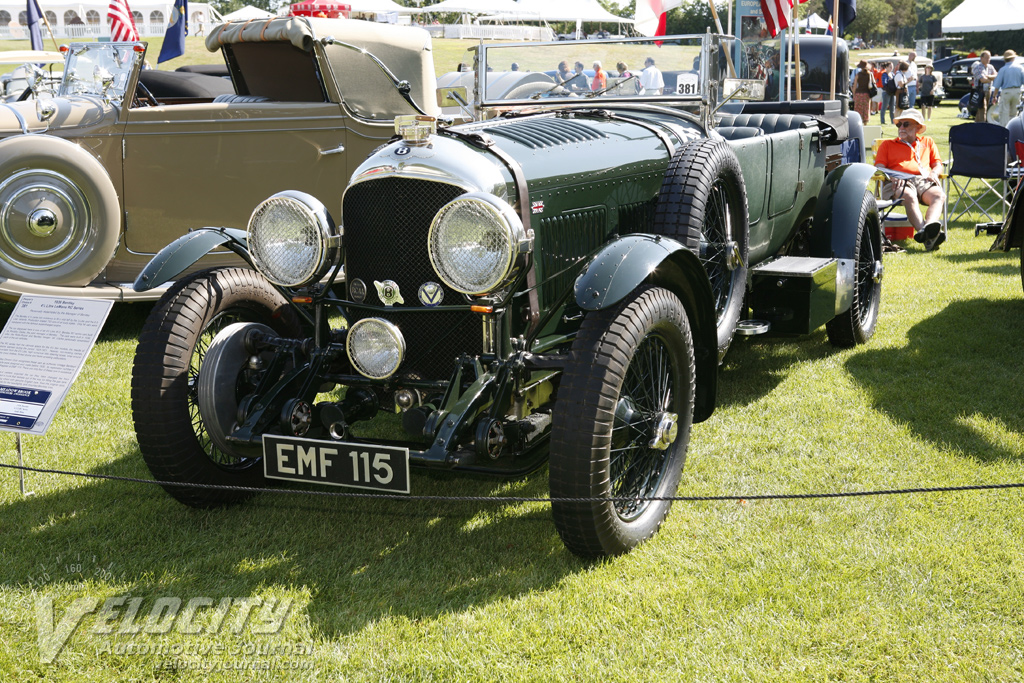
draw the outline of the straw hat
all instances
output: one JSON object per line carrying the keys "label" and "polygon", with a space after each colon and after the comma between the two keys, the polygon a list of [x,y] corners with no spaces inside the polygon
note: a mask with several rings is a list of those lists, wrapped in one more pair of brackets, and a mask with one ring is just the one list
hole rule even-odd
{"label": "straw hat", "polygon": [[1009,49],[1004,52],[1003,56],[1004,60],[1009,61],[1017,56],[1014,50]]}
{"label": "straw hat", "polygon": [[900,115],[893,119],[893,124],[903,120],[908,120],[913,121],[920,126],[918,132],[922,132],[927,128],[922,115],[917,109],[908,109],[903,111]]}

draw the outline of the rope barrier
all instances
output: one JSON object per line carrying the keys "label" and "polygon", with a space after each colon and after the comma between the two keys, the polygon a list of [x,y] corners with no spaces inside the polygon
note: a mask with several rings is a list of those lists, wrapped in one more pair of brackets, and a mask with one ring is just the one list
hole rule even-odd
{"label": "rope barrier", "polygon": [[121,476],[38,468],[0,463],[0,468],[12,469],[43,474],[53,474],[103,480],[174,487],[219,490],[252,493],[329,497],[336,498],[359,498],[408,501],[445,501],[502,503],[603,502],[659,501],[688,502],[784,500],[843,498],[1008,489],[1024,488],[1024,483],[983,484],[937,487],[920,487],[840,492],[697,496],[613,497],[549,497],[495,496],[452,496],[367,493],[297,489],[249,487],[194,483],[182,483]]}

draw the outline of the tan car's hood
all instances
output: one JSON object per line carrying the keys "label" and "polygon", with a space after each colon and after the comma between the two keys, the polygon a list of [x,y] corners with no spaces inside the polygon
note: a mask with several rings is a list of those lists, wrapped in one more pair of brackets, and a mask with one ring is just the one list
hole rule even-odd
{"label": "tan car's hood", "polygon": [[22,120],[29,132],[55,131],[59,129],[78,128],[92,128],[98,126],[108,125],[116,120],[118,109],[110,104],[106,104],[98,97],[76,95],[69,98],[60,97],[44,100],[46,104],[54,106],[56,110],[49,122],[40,122],[37,112],[37,102],[33,100],[0,104],[0,135],[23,133]]}

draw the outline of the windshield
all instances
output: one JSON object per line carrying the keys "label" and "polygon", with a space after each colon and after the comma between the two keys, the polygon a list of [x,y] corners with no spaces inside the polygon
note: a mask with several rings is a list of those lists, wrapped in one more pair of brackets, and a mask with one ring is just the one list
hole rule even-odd
{"label": "windshield", "polygon": [[101,96],[119,105],[124,98],[132,71],[143,61],[146,47],[145,43],[74,43],[69,46],[63,80],[60,89],[60,96],[84,94]]}
{"label": "windshield", "polygon": [[[746,54],[735,39],[710,35],[698,35],[622,40],[567,41],[537,44],[487,45],[481,48],[480,68],[484,78],[483,104],[499,104],[512,101],[549,103],[553,100],[575,100],[597,98],[656,100],[663,104],[677,104],[696,108],[705,100],[707,90],[714,89],[713,100],[721,100],[724,78],[745,77]],[[719,44],[728,48],[720,53],[717,48]]]}

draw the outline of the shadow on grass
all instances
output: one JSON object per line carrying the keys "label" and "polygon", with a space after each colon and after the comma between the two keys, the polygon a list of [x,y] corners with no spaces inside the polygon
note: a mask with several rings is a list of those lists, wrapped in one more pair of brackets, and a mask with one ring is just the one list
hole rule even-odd
{"label": "shadow on grass", "polygon": [[[588,566],[567,553],[557,535],[548,506],[459,501],[433,502],[311,497],[265,493],[238,505],[210,510],[192,510],[175,501],[158,486],[92,479],[71,489],[20,499],[3,506],[0,581],[4,586],[32,585],[45,570],[48,583],[88,580],[94,566],[113,576],[109,585],[91,593],[147,597],[240,597],[275,589],[308,591],[309,601],[305,608],[314,632],[328,636],[356,632],[385,616],[398,615],[413,621],[472,608],[550,587],[563,577]],[[426,495],[487,496],[497,493],[537,498],[547,494],[545,469],[524,480],[511,481],[413,473],[413,492]],[[92,473],[151,479],[137,448],[133,454],[107,462]],[[28,487],[44,488],[56,475],[27,474]],[[3,470],[0,485],[17,490],[15,471]],[[80,576],[70,576],[64,568],[70,560],[84,564]],[[26,446],[26,463],[33,466],[30,441]]]}
{"label": "shadow on grass", "polygon": [[716,408],[750,404],[772,392],[791,371],[794,365],[820,360],[836,352],[829,342],[823,328],[809,335],[796,337],[737,337],[733,342],[723,364],[719,369]]}
{"label": "shadow on grass", "polygon": [[1024,435],[1024,416],[1020,409],[1020,388],[1024,379],[1024,300],[974,300],[953,302],[936,315],[909,329],[907,345],[903,348],[870,350],[853,355],[846,363],[847,370],[870,392],[875,407],[891,416],[894,421],[906,424],[923,438],[952,451],[959,451],[982,462],[992,462],[1004,459],[1021,459],[1022,455],[998,443],[985,433],[1007,432]]}

